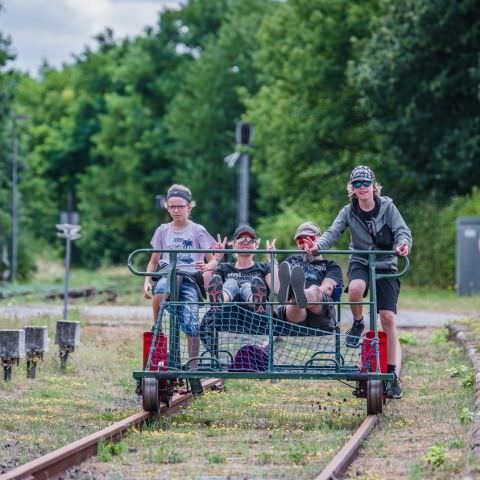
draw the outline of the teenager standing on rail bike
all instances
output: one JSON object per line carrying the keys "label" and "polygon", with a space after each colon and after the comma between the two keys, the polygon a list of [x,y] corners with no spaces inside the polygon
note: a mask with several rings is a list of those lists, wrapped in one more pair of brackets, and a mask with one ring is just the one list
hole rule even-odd
{"label": "teenager standing on rail bike", "polygon": [[[153,249],[185,250],[177,255],[176,272],[182,279],[178,287],[177,301],[187,303],[178,308],[178,318],[182,329],[188,337],[188,348],[189,358],[199,356],[199,307],[197,302],[203,301],[201,293],[202,281],[202,276],[196,267],[196,262],[204,262],[205,254],[201,253],[190,253],[189,249],[211,249],[216,247],[217,243],[202,225],[195,223],[189,219],[190,214],[195,205],[190,189],[183,185],[175,184],[168,189],[165,206],[173,222],[160,225],[155,231],[151,243]],[[167,290],[167,278],[163,276],[152,286],[152,276],[146,276],[144,282],[144,297],[148,299],[152,298],[154,325],[157,320],[161,303]],[[169,262],[169,254],[156,252],[151,255],[146,271],[153,273],[157,270],[160,260],[165,267]],[[193,394],[202,394],[202,387],[199,379],[190,379]],[[207,255],[210,260],[215,256]],[[192,361],[191,367],[195,367]]]}
{"label": "teenager standing on rail bike", "polygon": [[[399,256],[407,256],[411,249],[412,243],[411,232],[392,200],[388,197],[381,196],[381,185],[377,182],[373,171],[367,166],[358,166],[353,169],[347,187],[350,203],[341,209],[333,223],[310,249],[326,250],[332,246],[348,226],[351,238],[350,248],[357,250],[395,250]],[[383,329],[387,335],[387,351],[388,373],[396,373],[392,388],[392,397],[398,399],[402,397],[402,390],[397,370],[396,359],[401,359],[401,348],[398,339],[395,316],[400,288],[400,281],[396,278],[384,278],[376,281],[377,297],[377,308]],[[367,295],[369,274],[367,257],[359,255],[352,255],[349,261],[348,274],[348,293],[350,302],[360,302]],[[347,333],[346,346],[353,348],[358,348],[365,326],[363,315],[363,305],[351,305],[353,317],[352,327]],[[397,271],[397,255],[379,255],[376,260],[376,273],[392,273]]]}

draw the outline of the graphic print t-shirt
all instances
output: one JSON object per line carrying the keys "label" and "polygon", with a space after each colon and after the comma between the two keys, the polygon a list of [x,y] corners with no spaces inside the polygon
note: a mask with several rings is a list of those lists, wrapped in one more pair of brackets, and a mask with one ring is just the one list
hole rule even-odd
{"label": "graphic print t-shirt", "polygon": [[[206,230],[202,225],[189,221],[188,225],[182,230],[174,230],[172,223],[160,225],[156,230],[151,240],[151,244],[154,249],[166,249],[185,250],[185,253],[182,252],[177,254],[177,271],[192,273],[196,273],[195,262],[204,259],[205,254],[188,252],[189,249],[211,249],[216,243],[214,239]],[[161,258],[164,262],[169,263],[169,253],[163,253]]]}
{"label": "graphic print t-shirt", "polygon": [[236,268],[233,263],[223,263],[219,264],[215,272],[216,274],[220,275],[224,282],[228,279],[235,279],[241,287],[245,282],[251,282],[253,278],[257,277],[264,281],[266,275],[271,272],[271,267],[270,263],[255,262],[253,266],[243,269]]}
{"label": "graphic print t-shirt", "polygon": [[307,255],[291,255],[286,260],[292,267],[299,264],[303,268],[305,276],[306,286],[307,288],[313,285],[320,285],[325,278],[329,278],[335,281],[338,285],[342,285],[342,271],[340,266],[336,262],[323,259],[315,259],[308,261]]}

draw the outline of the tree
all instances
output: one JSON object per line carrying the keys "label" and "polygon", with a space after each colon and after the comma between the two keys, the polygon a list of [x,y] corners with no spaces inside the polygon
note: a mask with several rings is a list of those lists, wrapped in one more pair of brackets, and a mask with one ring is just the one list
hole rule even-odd
{"label": "tree", "polygon": [[[235,206],[236,176],[234,170],[228,168],[223,159],[227,154],[231,153],[235,143],[234,135],[236,122],[240,120],[245,111],[240,94],[240,89],[253,95],[259,88],[256,69],[253,64],[253,55],[258,45],[256,33],[263,19],[272,9],[273,2],[261,0],[244,0],[231,2],[216,36],[209,36],[202,46],[199,58],[187,67],[182,83],[168,111],[166,120],[170,135],[175,141],[170,154],[176,167],[176,179],[189,185],[195,196],[201,200],[193,215],[211,231],[225,233],[233,230],[236,216]],[[252,221],[256,213],[255,202],[252,202]]]}
{"label": "tree", "polygon": [[371,119],[372,129],[383,137],[382,156],[391,162],[388,183],[396,186],[395,190],[398,197],[423,197],[426,192],[433,192],[435,197],[444,202],[453,195],[468,193],[480,177],[480,122],[479,91],[480,69],[478,61],[478,46],[480,42],[480,21],[477,0],[465,0],[454,2],[447,0],[402,0],[388,4],[385,15],[378,19],[375,30],[360,59],[352,69],[352,79],[362,96],[362,102]]}
{"label": "tree", "polygon": [[286,211],[309,212],[324,224],[331,219],[340,204],[345,202],[346,174],[354,164],[369,162],[375,149],[375,139],[370,135],[366,115],[360,110],[357,91],[348,83],[348,65],[357,57],[359,41],[369,36],[371,20],[379,8],[376,1],[310,0],[292,0],[276,6],[275,13],[266,17],[259,31],[260,47],[254,56],[262,84],[258,94],[245,98],[248,109],[247,115],[257,126],[256,151],[253,169],[259,178],[261,206],[267,225],[276,225],[275,215],[283,216]]}

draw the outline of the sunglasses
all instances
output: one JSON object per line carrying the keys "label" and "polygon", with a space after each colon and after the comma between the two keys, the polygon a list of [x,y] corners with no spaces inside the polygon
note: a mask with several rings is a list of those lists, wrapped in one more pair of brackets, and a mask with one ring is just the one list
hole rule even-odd
{"label": "sunglasses", "polygon": [[306,240],[315,241],[315,237],[314,236],[302,235],[300,237],[299,235],[296,239],[297,242],[301,242],[302,243],[306,241]]}
{"label": "sunglasses", "polygon": [[236,243],[237,242],[240,244],[254,244],[256,241],[256,239],[251,237],[240,237],[236,239]]}
{"label": "sunglasses", "polygon": [[351,185],[356,189],[360,188],[362,186],[366,188],[370,187],[372,185],[372,181],[364,180],[366,181],[355,181],[351,182]]}

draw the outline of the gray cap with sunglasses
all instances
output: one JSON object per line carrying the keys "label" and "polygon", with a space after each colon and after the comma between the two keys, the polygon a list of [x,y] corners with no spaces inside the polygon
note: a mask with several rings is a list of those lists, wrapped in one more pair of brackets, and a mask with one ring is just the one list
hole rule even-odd
{"label": "gray cap with sunglasses", "polygon": [[375,182],[375,176],[373,170],[367,166],[357,166],[352,170],[350,178],[350,183],[354,182],[355,181],[366,181]]}
{"label": "gray cap with sunglasses", "polygon": [[305,222],[300,225],[297,229],[294,236],[295,241],[298,237],[305,236],[315,236],[320,235],[321,232],[319,226],[312,222]]}

